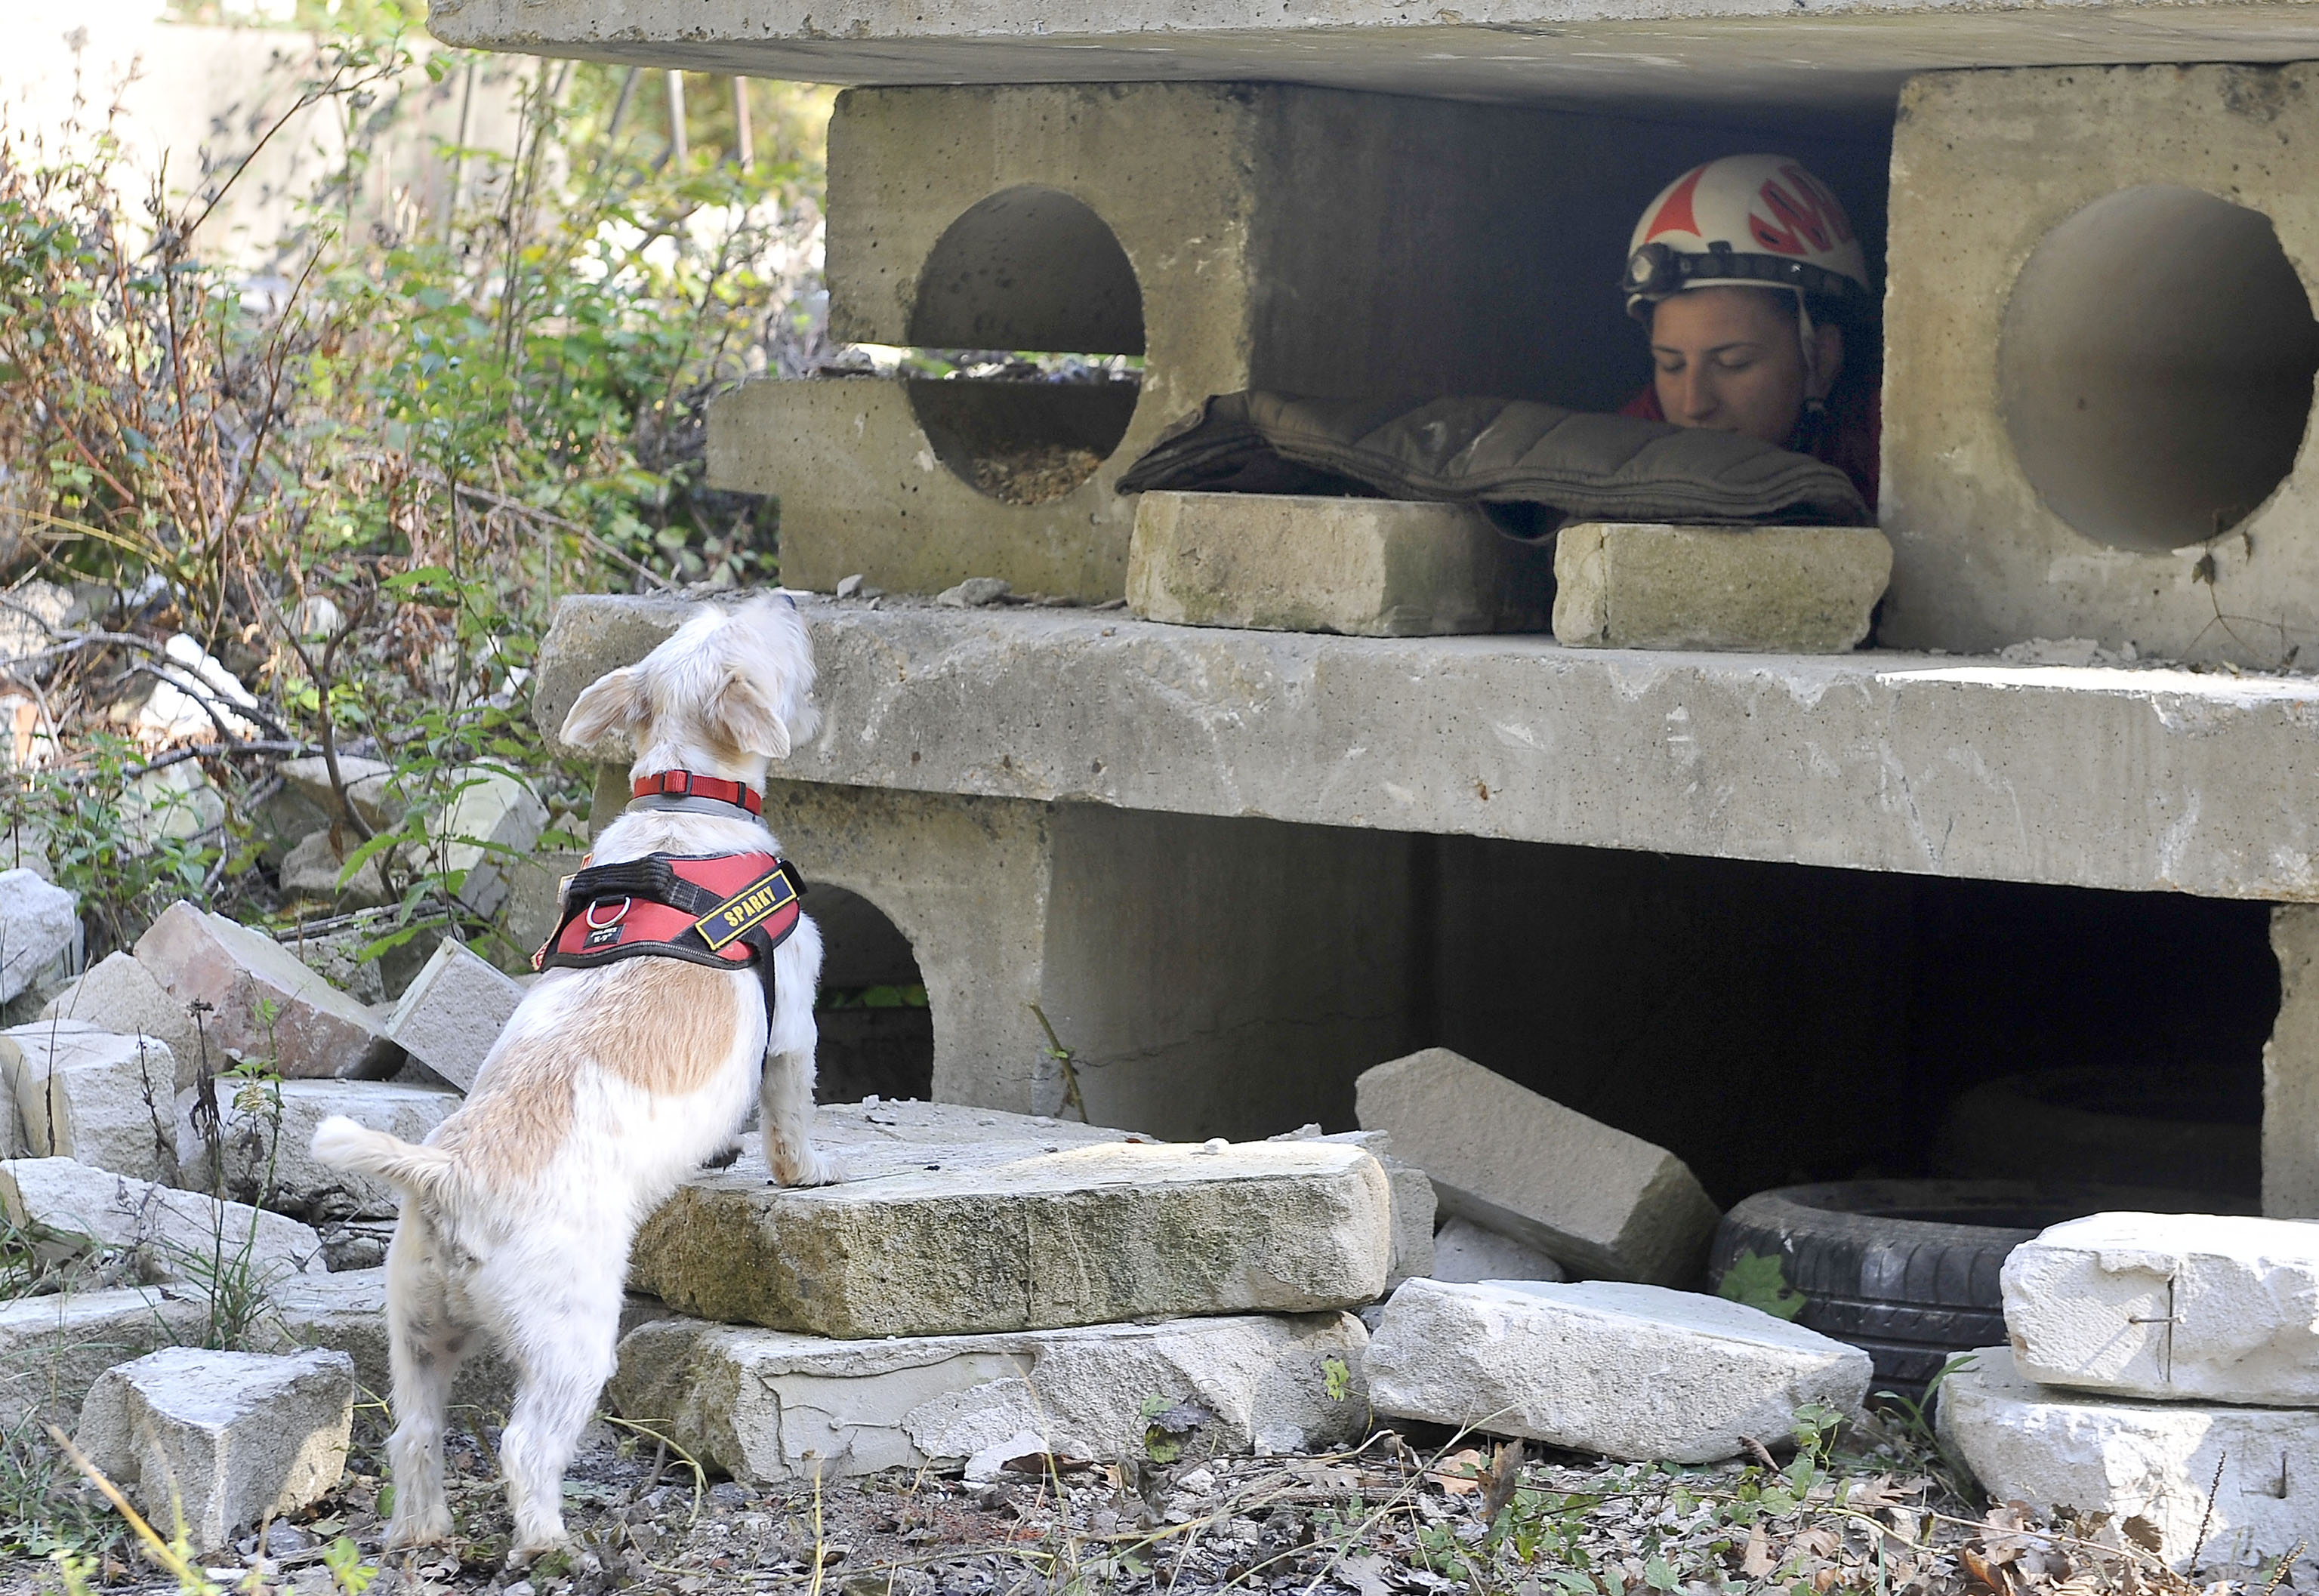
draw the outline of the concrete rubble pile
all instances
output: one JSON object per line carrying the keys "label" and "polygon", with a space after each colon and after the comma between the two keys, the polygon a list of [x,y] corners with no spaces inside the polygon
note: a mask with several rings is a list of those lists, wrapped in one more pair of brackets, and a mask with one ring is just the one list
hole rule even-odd
{"label": "concrete rubble pile", "polygon": [[1938,1431],[1996,1498],[2143,1519],[2158,1533],[2160,1553],[2178,1567],[2252,1563],[2319,1543],[2319,1226],[2307,1222],[2210,1215],[2106,1213],[2053,1226],[2014,1251],[2001,1274],[2009,1346],[1978,1351],[1939,1386]]}

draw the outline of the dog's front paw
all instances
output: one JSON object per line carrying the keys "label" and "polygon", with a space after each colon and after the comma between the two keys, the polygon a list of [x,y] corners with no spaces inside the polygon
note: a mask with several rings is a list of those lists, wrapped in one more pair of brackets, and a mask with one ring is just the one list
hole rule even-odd
{"label": "dog's front paw", "polygon": [[445,1544],[451,1538],[453,1525],[452,1516],[447,1505],[439,1505],[425,1514],[407,1518],[398,1513],[390,1522],[383,1546],[389,1550],[402,1550]]}
{"label": "dog's front paw", "polygon": [[764,1149],[767,1163],[778,1185],[793,1187],[814,1186],[839,1183],[844,1177],[835,1160],[808,1144],[792,1146],[767,1137]]}

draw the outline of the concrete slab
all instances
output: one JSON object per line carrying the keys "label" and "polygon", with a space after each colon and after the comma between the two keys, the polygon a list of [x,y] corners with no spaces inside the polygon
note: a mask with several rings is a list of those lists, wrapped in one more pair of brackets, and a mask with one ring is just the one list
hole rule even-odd
{"label": "concrete slab", "polygon": [[[2319,250],[2319,204],[2306,178],[2319,141],[2319,66],[2093,68],[1926,76],[1910,84],[1895,136],[1887,300],[1882,516],[1897,560],[1881,636],[1898,645],[1979,652],[2032,638],[2084,638],[2153,655],[2273,667],[2319,626],[2319,552],[2301,533],[2319,502],[2319,461],[2301,455],[2319,334],[2311,320],[2305,267]],[[2228,283],[2212,300],[2190,286]]]}
{"label": "concrete slab", "polygon": [[221,1190],[229,1196],[317,1224],[350,1218],[391,1218],[400,1211],[400,1195],[383,1183],[319,1162],[310,1150],[313,1132],[323,1118],[338,1114],[416,1144],[460,1106],[465,1098],[450,1087],[388,1081],[290,1080],[270,1085],[221,1082],[215,1090],[218,1121],[216,1155],[198,1125],[196,1092],[185,1093],[175,1104],[175,1148],[185,1186],[204,1192]]}
{"label": "concrete slab", "polygon": [[1564,527],[1555,538],[1553,627],[1557,640],[1571,646],[1790,654],[1838,654],[1851,651],[1868,636],[1873,609],[1890,574],[1892,555],[1884,535],[1872,527],[1727,527],[1590,523]]}
{"label": "concrete slab", "polygon": [[[1115,616],[804,602],[817,649],[825,730],[779,773],[841,789],[892,789],[1796,862],[1864,870],[2294,901],[2319,900],[2319,770],[2307,756],[2319,687],[2312,678],[2009,663],[1877,652],[1817,658],[1575,650],[1531,638],[1360,639],[1158,626]],[[544,652],[535,714],[551,728],[595,675],[638,657],[675,626],[675,604],[593,596],[565,600]]]}
{"label": "concrete slab", "polygon": [[351,1359],[324,1349],[284,1356],[170,1347],[110,1370],[95,1383],[83,1409],[75,1441],[95,1466],[126,1487],[154,1523],[167,1525],[178,1514],[195,1548],[223,1549],[235,1531],[315,1501],[337,1484],[348,1450],[355,1388]]}
{"label": "concrete slab", "polygon": [[1070,1148],[903,1146],[840,1151],[843,1184],[795,1191],[772,1186],[758,1154],[688,1183],[642,1227],[631,1261],[631,1285],[693,1316],[847,1339],[1056,1328],[1153,1316],[1259,1312],[1298,1312],[1359,1305],[1382,1291],[1391,1247],[1389,1189],[1382,1166],[1361,1150],[1310,1141],[1191,1147],[1177,1144],[1098,1143]]}
{"label": "concrete slab", "polygon": [[1367,1335],[1351,1314],[1208,1317],[1006,1334],[931,1336],[850,1342],[672,1317],[625,1336],[609,1397],[621,1415],[655,1426],[739,1480],[763,1481],[958,1465],[1025,1431],[1035,1438],[1026,1448],[1096,1461],[1150,1459],[1155,1413],[1180,1415],[1183,1426],[1158,1435],[1184,1459],[1320,1450],[1359,1438],[1368,1419],[1358,1372]]}
{"label": "concrete slab", "polygon": [[150,1037],[116,1035],[83,1021],[43,1020],[0,1032],[0,1082],[14,1093],[28,1157],[63,1157],[107,1171],[174,1185],[178,1172],[172,1121],[176,1067],[166,1044]]}
{"label": "concrete slab", "polygon": [[221,1247],[229,1263],[246,1259],[253,1282],[261,1286],[299,1273],[324,1271],[320,1239],[312,1229],[285,1216],[97,1169],[59,1157],[0,1161],[0,1214],[17,1226],[37,1224],[71,1237],[85,1237],[107,1249],[134,1252],[138,1267],[150,1281],[191,1280],[215,1274]]}
{"label": "concrete slab", "polygon": [[1176,624],[1382,636],[1543,631],[1555,603],[1552,548],[1508,537],[1477,507],[1363,499],[1156,491],[1141,494],[1128,556],[1127,605],[1139,618]]}
{"label": "concrete slab", "polygon": [[[67,1019],[88,1023],[119,1034],[146,1034],[167,1045],[176,1070],[171,1095],[193,1085],[199,1076],[204,1051],[200,1031],[184,1004],[171,996],[149,969],[128,952],[116,951],[104,958],[42,1006],[41,1020]],[[221,1047],[213,1041],[208,1051],[213,1070],[230,1067]]]}
{"label": "concrete slab", "polygon": [[[181,901],[166,910],[139,941],[135,954],[175,1001],[189,1004],[198,998],[212,1005],[206,1024],[213,1048],[271,1064],[284,1077],[367,1078],[393,1072],[400,1053],[383,1035],[376,1021],[361,1004],[310,970],[295,954],[263,933]],[[270,1022],[260,1010],[268,1003],[274,1007]]]}
{"label": "concrete slab", "polygon": [[2246,1564],[2308,1546],[2319,1523],[2319,1429],[2308,1411],[2220,1406],[2196,1402],[2151,1402],[2080,1394],[2034,1384],[2017,1372],[2009,1348],[1978,1351],[1974,1364],[1947,1376],[1938,1392],[1937,1430],[1994,1499],[2025,1501],[2040,1512],[2058,1507],[2148,1520],[2159,1532],[2161,1555],[2185,1570],[2196,1548],[2201,1567]]}
{"label": "concrete slab", "polygon": [[1701,1280],[1719,1212],[1683,1162],[1667,1150],[1565,1107],[1446,1049],[1434,1048],[1375,1067],[1358,1080],[1358,1111],[1364,1126],[1390,1132],[1398,1154],[1425,1169],[1445,1207],[1541,1249],[1581,1275],[1687,1287]]}
{"label": "concrete slab", "polygon": [[106,1369],[164,1346],[198,1337],[206,1325],[206,1307],[188,1296],[149,1286],[131,1286],[0,1300],[0,1425],[12,1429],[30,1416],[70,1429],[91,1386]]}
{"label": "concrete slab", "polygon": [[1701,113],[1782,127],[1835,113],[1886,113],[1908,73],[1941,68],[2131,60],[2294,59],[2319,55],[2314,20],[2274,5],[2222,5],[2180,9],[2127,3],[2056,13],[2015,1],[1966,10],[1928,0],[1884,0],[1801,14],[1782,0],[1682,0],[1642,17],[1618,0],[1495,0],[1447,13],[1410,14],[1379,0],[1361,0],[1268,18],[1195,0],[1127,0],[1096,10],[1052,0],[1027,5],[927,10],[889,0],[861,5],[839,31],[808,0],[690,5],[682,0],[589,0],[545,11],[518,0],[452,0],[429,12],[429,29],[452,44],[835,83],[1229,80],[1304,82],[1399,94]]}
{"label": "concrete slab", "polygon": [[1786,1437],[1797,1408],[1816,1402],[1850,1412],[1863,1402],[1872,1371],[1869,1354],[1746,1306],[1695,1294],[1614,1282],[1455,1284],[1412,1280],[1389,1301],[1366,1361],[1373,1402],[1381,1413],[1525,1438],[1625,1460],[1707,1464],[1742,1454],[1747,1437],[1761,1442]]}
{"label": "concrete slab", "polygon": [[2286,1220],[2192,1214],[2101,1213],[2052,1227],[2012,1252],[2002,1271],[2006,1321],[2018,1375],[2042,1384],[2147,1399],[2319,1408],[2319,1225]]}

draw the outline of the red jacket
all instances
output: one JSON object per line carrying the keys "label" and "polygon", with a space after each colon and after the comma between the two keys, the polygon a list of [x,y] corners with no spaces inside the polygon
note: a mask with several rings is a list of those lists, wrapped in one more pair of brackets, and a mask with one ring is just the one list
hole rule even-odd
{"label": "red jacket", "polygon": [[[1842,470],[1860,491],[1873,515],[1878,506],[1881,435],[1881,402],[1872,392],[1843,411],[1831,413],[1832,425],[1822,427],[1810,446],[1798,449]],[[1666,419],[1653,385],[1647,385],[1618,412],[1622,416],[1662,422]],[[1787,446],[1799,448],[1793,440]]]}

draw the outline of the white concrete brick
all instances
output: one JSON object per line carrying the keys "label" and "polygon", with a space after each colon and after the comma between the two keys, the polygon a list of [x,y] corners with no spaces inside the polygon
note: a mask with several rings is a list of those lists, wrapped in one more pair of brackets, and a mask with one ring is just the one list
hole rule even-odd
{"label": "white concrete brick", "polygon": [[173,1185],[177,1174],[175,1101],[176,1064],[167,1045],[153,1037],[115,1034],[82,1021],[43,1020],[0,1032],[0,1075],[15,1098],[27,1157],[65,1157],[95,1168]]}
{"label": "white concrete brick", "polygon": [[[167,1045],[176,1069],[171,1096],[193,1085],[199,1075],[203,1050],[199,1029],[184,1004],[172,997],[150,971],[126,951],[115,951],[90,969],[41,1007],[40,1018],[79,1020],[119,1034],[145,1034]],[[221,1070],[230,1065],[213,1036],[207,1050],[212,1069]]]}
{"label": "white concrete brick", "polygon": [[1863,1402],[1872,1369],[1869,1354],[1736,1303],[1656,1286],[1611,1282],[1452,1284],[1419,1280],[1403,1285],[1387,1304],[1366,1362],[1372,1400],[1381,1413],[1525,1438],[1625,1460],[1709,1463],[1740,1455],[1746,1437],[1766,1442],[1788,1435],[1796,1409],[1817,1402],[1849,1412]]}
{"label": "white concrete brick", "polygon": [[1792,654],[1847,653],[1865,639],[1891,570],[1892,547],[1875,527],[1727,527],[1625,523],[1590,523],[1564,527],[1555,540],[1553,628],[1557,640],[1569,646]]}
{"label": "white concrete brick", "polygon": [[446,939],[402,996],[384,1028],[387,1036],[431,1072],[463,1091],[471,1087],[482,1063],[522,999],[523,987],[459,942]]}
{"label": "white concrete brick", "polygon": [[2295,1221],[2194,1214],[2105,1213],[2056,1225],[2012,1251],[2001,1273],[2005,1313],[2017,1374],[2040,1384],[2154,1399],[2319,1408],[2319,1224]]}
{"label": "white concrete brick", "polygon": [[[137,958],[179,1004],[205,999],[215,1010],[206,1020],[214,1058],[225,1049],[256,1060],[272,1059],[282,1075],[292,1078],[371,1078],[392,1072],[401,1057],[365,1006],[306,968],[291,951],[257,931],[180,901],[164,912],[136,945]],[[269,1002],[278,1011],[269,1023],[259,1010]]]}
{"label": "white concrete brick", "polygon": [[317,1349],[287,1357],[170,1347],[111,1370],[95,1382],[83,1408],[76,1441],[93,1464],[130,1491],[150,1519],[165,1527],[181,1511],[189,1538],[203,1551],[223,1548],[237,1529],[315,1501],[337,1485],[348,1448],[355,1384],[353,1361],[342,1353]]}
{"label": "white concrete brick", "polygon": [[2037,1384],[2019,1375],[2008,1348],[1976,1352],[1974,1364],[1948,1375],[1938,1391],[1937,1429],[1994,1499],[2024,1501],[2041,1512],[2059,1506],[2147,1520],[2160,1531],[2160,1553],[2179,1569],[2186,1565],[2204,1528],[2202,1565],[2245,1563],[2319,1542],[2319,1427],[2310,1411],[2233,1407],[2184,1402],[2150,1402],[2082,1394]]}
{"label": "white concrete brick", "polygon": [[1287,1316],[1225,1316],[1028,1332],[844,1341],[676,1318],[648,1324],[625,1337],[610,1395],[622,1415],[669,1426],[672,1436],[740,1479],[766,1480],[960,1464],[1028,1431],[1055,1454],[1106,1462],[1147,1457],[1155,1403],[1192,1423],[1169,1436],[1187,1458],[1321,1449],[1358,1438],[1368,1419],[1358,1381],[1365,1331],[1350,1314],[1326,1313]]}
{"label": "white concrete brick", "polygon": [[1548,1100],[1448,1050],[1434,1048],[1377,1066],[1361,1075],[1357,1087],[1360,1123],[1391,1132],[1395,1153],[1427,1171],[1445,1208],[1540,1249],[1579,1274],[1682,1286],[1700,1279],[1719,1212],[1683,1162],[1668,1151]]}

